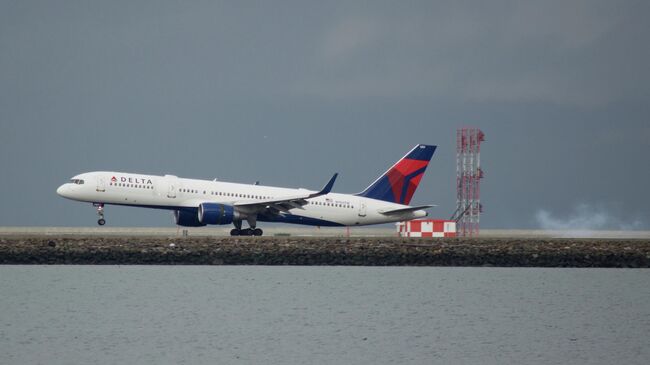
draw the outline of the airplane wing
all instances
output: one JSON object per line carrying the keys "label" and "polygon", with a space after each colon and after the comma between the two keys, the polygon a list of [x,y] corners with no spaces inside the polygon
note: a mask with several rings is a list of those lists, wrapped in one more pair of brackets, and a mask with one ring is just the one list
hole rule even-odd
{"label": "airplane wing", "polygon": [[391,209],[379,210],[378,212],[385,215],[395,215],[426,209],[436,206],[437,205],[421,205],[423,206],[405,207],[406,208]]}
{"label": "airplane wing", "polygon": [[280,197],[268,200],[248,202],[238,202],[233,205],[241,210],[252,211],[261,211],[270,209],[273,213],[284,212],[289,212],[290,209],[305,209],[301,207],[306,205],[308,199],[328,194],[331,190],[339,173],[335,173],[326,185],[321,190],[316,192],[307,190],[306,189],[304,194]]}

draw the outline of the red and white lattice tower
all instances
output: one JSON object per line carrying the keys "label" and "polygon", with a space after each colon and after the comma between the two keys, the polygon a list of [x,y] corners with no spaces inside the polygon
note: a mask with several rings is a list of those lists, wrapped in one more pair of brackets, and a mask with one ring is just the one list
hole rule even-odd
{"label": "red and white lattice tower", "polygon": [[479,128],[462,128],[457,130],[457,208],[452,219],[457,222],[457,232],[458,236],[477,236],[479,232],[480,214],[482,211],[482,206],[480,202],[480,181],[483,177],[483,172],[480,166],[480,145],[484,138],[484,134]]}

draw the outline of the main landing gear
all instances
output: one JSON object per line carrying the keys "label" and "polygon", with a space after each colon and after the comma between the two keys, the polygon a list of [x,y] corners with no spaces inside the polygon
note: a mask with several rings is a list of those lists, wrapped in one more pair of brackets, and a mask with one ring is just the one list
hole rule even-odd
{"label": "main landing gear", "polygon": [[[233,236],[261,236],[263,235],[263,231],[259,228],[255,228],[255,224],[251,224],[251,227],[246,229],[242,229],[241,227],[242,223],[241,221],[234,221],[235,228],[230,231],[230,235]],[[250,219],[249,221],[249,225],[251,223]]]}
{"label": "main landing gear", "polygon": [[97,213],[99,216],[97,223],[101,226],[105,225],[106,222],[104,218],[104,204],[102,203],[97,203],[93,205],[97,207]]}
{"label": "main landing gear", "polygon": [[263,231],[261,229],[257,228],[253,229],[254,228],[249,228],[240,230],[236,229],[232,229],[229,234],[232,236],[261,236],[263,235]]}

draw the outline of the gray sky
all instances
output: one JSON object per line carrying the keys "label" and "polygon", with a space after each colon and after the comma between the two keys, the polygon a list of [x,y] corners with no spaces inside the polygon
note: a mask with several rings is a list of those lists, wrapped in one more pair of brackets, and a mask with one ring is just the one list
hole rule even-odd
{"label": "gray sky", "polygon": [[[341,173],[334,190],[346,194],[360,191],[417,142],[440,145],[412,204],[438,203],[432,215],[447,218],[455,207],[455,128],[468,125],[481,127],[487,135],[481,158],[486,175],[481,188],[485,209],[483,228],[522,228],[542,226],[541,217],[564,222],[578,215],[605,217],[595,228],[650,228],[650,199],[645,192],[650,183],[650,46],[650,4],[646,1],[417,1],[327,2],[103,1],[0,1],[0,225],[95,225],[93,207],[56,196],[56,187],[80,171],[111,170],[249,182],[260,180],[265,184],[319,189],[334,172]],[[170,225],[170,213],[131,208],[107,207],[107,219],[110,225]]]}

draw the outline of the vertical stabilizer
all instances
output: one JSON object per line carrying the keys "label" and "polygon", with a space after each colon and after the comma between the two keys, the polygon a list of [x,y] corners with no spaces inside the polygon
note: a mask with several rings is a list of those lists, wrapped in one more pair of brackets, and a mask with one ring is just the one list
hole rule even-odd
{"label": "vertical stabilizer", "polygon": [[368,198],[408,205],[423,176],[431,158],[435,151],[437,146],[420,144],[417,145],[389,169],[362,192],[356,195]]}

